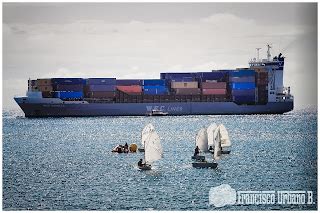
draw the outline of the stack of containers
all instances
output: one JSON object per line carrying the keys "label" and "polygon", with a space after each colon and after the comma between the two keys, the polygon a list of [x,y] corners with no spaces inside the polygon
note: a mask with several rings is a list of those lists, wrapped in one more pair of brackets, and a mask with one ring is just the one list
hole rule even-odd
{"label": "stack of containers", "polygon": [[63,99],[82,99],[83,97],[83,90],[85,81],[81,78],[51,78],[53,89],[54,90],[53,97]]}
{"label": "stack of containers", "polygon": [[85,97],[89,98],[104,99],[114,98],[115,97],[116,85],[116,79],[114,78],[89,78],[86,80],[85,93]]}
{"label": "stack of containers", "polygon": [[149,79],[147,80],[143,80],[143,90],[144,94],[149,95],[163,95],[168,94],[168,90],[166,86],[166,80],[164,79]]}
{"label": "stack of containers", "polygon": [[53,97],[52,96],[52,94],[53,88],[51,79],[37,79],[36,82],[36,88],[39,89],[37,90],[42,92],[42,97],[47,98]]}
{"label": "stack of containers", "polygon": [[201,92],[199,88],[198,87],[198,81],[184,82],[185,81],[178,82],[180,81],[171,81],[171,87],[177,96],[178,95],[199,95]]}
{"label": "stack of containers", "polygon": [[255,101],[255,86],[256,88],[255,81],[255,71],[253,70],[244,69],[240,69],[229,73],[229,84],[233,101],[237,103],[254,103]]}
{"label": "stack of containers", "polygon": [[135,79],[124,79],[122,80],[116,80],[116,89],[124,93],[131,95],[141,95],[142,93],[141,80]]}
{"label": "stack of containers", "polygon": [[257,90],[258,102],[261,103],[267,103],[268,101],[268,73],[266,69],[264,68],[256,68],[256,80]]}
{"label": "stack of containers", "polygon": [[201,85],[202,94],[205,95],[221,95],[225,96],[227,93],[226,86],[226,82],[220,82],[208,81],[206,82],[202,82]]}
{"label": "stack of containers", "polygon": [[213,95],[226,96],[227,92],[226,82],[228,74],[227,72],[221,71],[214,71],[210,72],[201,72],[199,76],[199,82],[201,86],[202,94],[205,95]]}

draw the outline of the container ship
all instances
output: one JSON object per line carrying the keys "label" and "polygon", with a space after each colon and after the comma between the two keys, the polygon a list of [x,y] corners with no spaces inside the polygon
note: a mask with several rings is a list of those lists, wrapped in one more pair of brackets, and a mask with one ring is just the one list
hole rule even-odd
{"label": "container ship", "polygon": [[268,44],[267,59],[259,59],[259,51],[258,47],[258,57],[250,60],[248,68],[239,68],[231,70],[214,70],[207,72],[173,72],[160,73],[160,79],[128,79],[104,78],[57,78],[28,80],[28,90],[26,96],[14,98],[27,117],[54,117],[77,116],[139,116],[150,115],[154,111],[161,112],[166,115],[207,115],[230,114],[281,114],[293,110],[293,97],[290,93],[290,87],[283,87],[283,78],[284,58],[281,53],[271,59],[270,48]]}

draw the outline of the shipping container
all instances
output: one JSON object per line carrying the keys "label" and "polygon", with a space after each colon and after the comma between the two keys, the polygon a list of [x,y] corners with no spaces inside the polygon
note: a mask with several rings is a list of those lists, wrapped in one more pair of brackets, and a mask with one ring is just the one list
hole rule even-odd
{"label": "shipping container", "polygon": [[84,85],[80,84],[53,84],[53,90],[58,91],[82,91],[84,87]]}
{"label": "shipping container", "polygon": [[177,88],[173,91],[175,91],[175,94],[180,95],[197,95],[201,94],[201,90],[198,88]]}
{"label": "shipping container", "polygon": [[53,91],[53,87],[50,85],[45,85],[47,86],[41,85],[40,85],[37,87],[39,91],[44,92],[49,92]]}
{"label": "shipping container", "polygon": [[111,91],[96,91],[94,92],[86,92],[85,95],[88,99],[89,98],[106,99],[115,97],[116,93],[117,92]]}
{"label": "shipping container", "polygon": [[237,90],[232,90],[232,92],[231,92],[233,96],[254,96],[255,94],[255,89],[235,89]]}
{"label": "shipping container", "polygon": [[142,87],[138,85],[134,85],[130,86],[116,86],[116,88],[120,91],[124,92],[125,93],[131,94],[134,93],[141,94],[142,92]]}
{"label": "shipping container", "polygon": [[37,79],[36,82],[36,86],[48,86],[52,85],[52,80],[48,78],[46,79]]}
{"label": "shipping container", "polygon": [[157,86],[151,87],[153,86],[144,86],[143,91],[144,94],[153,95],[163,95],[168,94],[168,89],[165,87]]}
{"label": "shipping container", "polygon": [[232,89],[254,89],[255,87],[255,83],[251,82],[245,82],[247,83],[240,82],[242,83],[231,83],[230,86]]}
{"label": "shipping container", "polygon": [[266,67],[254,67],[253,69],[258,73],[263,72],[267,72],[268,71]]}
{"label": "shipping container", "polygon": [[255,76],[251,76],[237,77],[231,77],[230,75],[229,80],[229,82],[239,82],[237,83],[246,82],[255,82]]}
{"label": "shipping container", "polygon": [[201,72],[200,77],[202,82],[206,82],[208,80],[217,80],[218,82],[222,81],[226,81],[227,80],[226,78],[228,73],[227,72],[219,71],[214,71],[212,72]]}
{"label": "shipping container", "polygon": [[240,69],[241,70],[232,71],[234,72],[229,72],[229,76],[232,77],[240,77],[251,76],[255,76],[255,70],[251,70],[251,69],[246,70]]}
{"label": "shipping container", "polygon": [[252,96],[233,96],[233,101],[237,103],[254,103],[255,101],[255,97],[254,95]]}
{"label": "shipping container", "polygon": [[171,88],[175,89],[176,88],[198,88],[198,82],[171,82]]}
{"label": "shipping container", "polygon": [[45,98],[52,98],[53,96],[51,91],[42,91],[42,97]]}
{"label": "shipping container", "polygon": [[107,85],[99,84],[101,85],[95,84],[91,84],[93,85],[86,85],[85,90],[89,92],[105,91],[114,91],[116,90],[116,86],[114,85]]}
{"label": "shipping container", "polygon": [[165,80],[163,79],[145,79],[147,80],[143,80],[143,85],[146,86],[165,86]]}
{"label": "shipping container", "polygon": [[119,79],[116,80],[116,85],[119,86],[125,86],[138,85],[142,85],[142,80],[136,79],[125,79],[119,80],[121,79],[117,80]]}
{"label": "shipping container", "polygon": [[51,79],[52,83],[52,84],[56,85],[60,84],[63,85],[77,85],[82,84],[82,85],[86,83],[86,80],[81,78],[53,78]]}
{"label": "shipping container", "polygon": [[268,73],[266,72],[258,72],[260,73],[256,73],[256,84],[259,85],[267,85],[268,83]]}
{"label": "shipping container", "polygon": [[202,82],[201,84],[201,88],[204,89],[226,89],[226,82]]}
{"label": "shipping container", "polygon": [[177,78],[177,80],[185,78],[198,78],[200,74],[201,73],[193,72],[186,72],[182,73],[160,73],[160,78],[163,79],[176,80]]}
{"label": "shipping container", "polygon": [[202,94],[205,95],[226,95],[227,91],[226,93],[226,89],[202,89]]}
{"label": "shipping container", "polygon": [[87,82],[88,85],[115,85],[116,83],[116,78],[88,78],[86,82]]}
{"label": "shipping container", "polygon": [[176,78],[170,80],[173,82],[192,82],[196,79],[192,77],[183,77],[181,78]]}
{"label": "shipping container", "polygon": [[57,91],[53,92],[53,97],[63,99],[63,100],[66,99],[82,99],[83,95],[83,92],[81,91]]}

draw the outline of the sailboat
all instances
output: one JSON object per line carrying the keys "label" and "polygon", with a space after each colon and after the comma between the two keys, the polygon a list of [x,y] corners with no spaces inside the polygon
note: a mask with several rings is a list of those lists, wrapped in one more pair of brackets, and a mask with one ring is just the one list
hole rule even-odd
{"label": "sailboat", "polygon": [[[220,159],[221,151],[221,143],[220,145],[221,140],[219,139],[220,137],[220,133],[218,129],[218,128],[212,128],[214,125],[212,125],[212,127],[210,128],[214,129],[213,133],[209,135],[212,139],[214,148],[213,159],[214,160],[218,160]],[[208,162],[204,160],[200,161],[194,162],[192,164],[193,167],[198,168],[216,168],[218,164],[216,162],[212,161],[213,162]],[[206,142],[208,145],[208,140]]]}
{"label": "sailboat", "polygon": [[[141,133],[141,141],[142,147],[144,147],[144,144],[149,134],[150,133],[154,131],[155,131],[155,130],[154,126],[150,123],[148,124],[147,124],[144,128]],[[145,151],[144,148],[138,148],[138,149],[140,152],[144,152]]]}
{"label": "sailboat", "polygon": [[[202,152],[206,152],[208,150],[207,137],[207,133],[205,128],[203,128],[199,130],[196,136],[195,142],[196,140],[196,145],[199,149]],[[194,155],[190,158],[194,159],[199,160],[205,160],[205,156],[197,155]]]}
{"label": "sailboat", "polygon": [[222,124],[221,123],[218,127],[219,129],[221,145],[221,154],[228,154],[232,151],[228,150],[223,150],[223,148],[230,147],[231,145],[231,143],[228,132],[224,125]]}
{"label": "sailboat", "polygon": [[157,133],[156,131],[153,131],[149,133],[144,143],[144,147],[145,151],[144,154],[144,158],[145,164],[143,164],[140,166],[138,166],[140,170],[151,170],[151,163],[160,159],[163,157],[163,150],[161,145],[160,138]]}
{"label": "sailboat", "polygon": [[212,153],[213,153],[214,141],[214,135],[213,137],[214,132],[217,128],[218,127],[216,123],[212,123],[207,129],[208,146],[208,147],[213,148],[208,150],[208,151]]}

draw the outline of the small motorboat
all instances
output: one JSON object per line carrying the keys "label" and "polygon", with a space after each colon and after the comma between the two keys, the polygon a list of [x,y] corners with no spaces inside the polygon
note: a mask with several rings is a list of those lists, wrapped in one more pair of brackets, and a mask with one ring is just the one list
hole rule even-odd
{"label": "small motorboat", "polygon": [[144,142],[144,164],[142,164],[142,158],[138,163],[138,168],[141,170],[151,170],[151,163],[155,161],[160,160],[163,156],[163,150],[161,145],[160,138],[156,131],[154,130],[150,132],[149,133],[146,137],[145,141]]}
{"label": "small motorboat", "polygon": [[152,116],[163,116],[168,115],[168,112],[166,112],[159,110],[152,110],[151,112],[147,113],[147,115]]}
{"label": "small motorboat", "polygon": [[214,162],[198,161],[197,162],[193,162],[192,165],[194,168],[213,168],[213,169],[217,167],[218,164]]}

